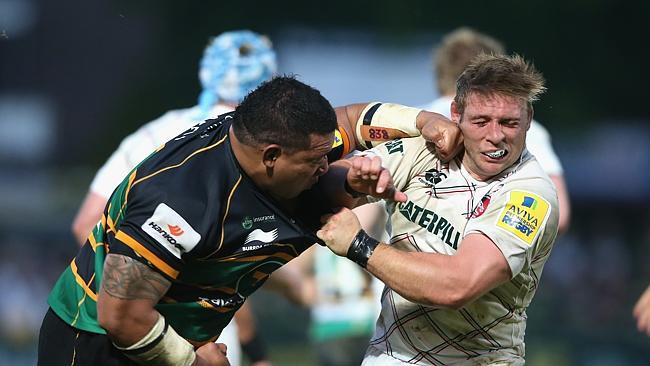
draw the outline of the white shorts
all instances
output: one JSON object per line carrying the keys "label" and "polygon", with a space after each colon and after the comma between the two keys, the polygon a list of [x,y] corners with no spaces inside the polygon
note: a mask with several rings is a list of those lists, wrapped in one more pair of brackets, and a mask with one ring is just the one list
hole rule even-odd
{"label": "white shorts", "polygon": [[241,360],[242,356],[240,343],[238,337],[238,328],[233,318],[228,325],[223,329],[219,337],[216,342],[226,344],[227,348],[227,358],[229,361],[231,366],[241,366]]}
{"label": "white shorts", "polygon": [[[445,363],[445,365],[464,366],[522,366],[526,363],[523,358],[506,351],[493,352],[467,360],[462,360],[455,362],[451,362]],[[367,349],[361,366],[377,366],[375,365],[388,366],[419,365],[431,365],[427,362],[411,363],[397,359],[372,346]]]}

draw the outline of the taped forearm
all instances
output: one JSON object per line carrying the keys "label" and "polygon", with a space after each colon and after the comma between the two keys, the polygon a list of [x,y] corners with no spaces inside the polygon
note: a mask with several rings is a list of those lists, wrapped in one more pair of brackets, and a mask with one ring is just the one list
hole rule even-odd
{"label": "taped forearm", "polygon": [[120,350],[130,359],[139,364],[145,365],[162,366],[189,366],[193,364],[196,357],[193,346],[183,338],[170,326],[166,322],[164,317],[160,315],[157,321],[147,335],[131,346],[125,347],[121,347],[114,344],[115,347]]}
{"label": "taped forearm", "polygon": [[371,148],[386,141],[400,138],[420,136],[420,131],[417,127],[417,117],[422,109],[415,108],[389,103],[370,103],[363,111],[356,124],[356,137],[359,144],[364,148]]}

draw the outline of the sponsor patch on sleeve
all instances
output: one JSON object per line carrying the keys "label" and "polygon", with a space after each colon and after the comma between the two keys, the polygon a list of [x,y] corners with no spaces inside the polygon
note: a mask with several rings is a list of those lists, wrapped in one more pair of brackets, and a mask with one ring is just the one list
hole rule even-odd
{"label": "sponsor patch on sleeve", "polygon": [[515,190],[509,193],[509,199],[499,215],[497,226],[513,234],[525,242],[527,244],[531,246],[540,229],[549,214],[549,203],[543,198],[535,194],[528,192]]}
{"label": "sponsor patch on sleeve", "polygon": [[343,138],[340,131],[337,128],[335,131],[335,138],[333,143],[332,148],[335,148],[339,146],[343,145]]}
{"label": "sponsor patch on sleeve", "polygon": [[186,220],[170,207],[164,203],[160,203],[155,210],[152,216],[145,221],[141,228],[149,235],[159,243],[169,252],[180,259],[181,255],[192,250],[200,241],[201,235],[194,230]]}

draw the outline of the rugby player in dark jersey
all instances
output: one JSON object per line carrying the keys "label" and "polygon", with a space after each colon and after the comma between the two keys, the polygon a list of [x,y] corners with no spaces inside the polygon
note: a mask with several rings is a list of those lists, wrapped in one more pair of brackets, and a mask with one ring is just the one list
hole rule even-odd
{"label": "rugby player in dark jersey", "polygon": [[[339,138],[343,140],[352,134],[336,133],[337,119],[334,110],[318,91],[290,77],[278,77],[264,84],[246,97],[236,111],[198,125],[171,140],[136,167],[114,192],[99,222],[78,254],[58,280],[48,300],[50,308],[44,320],[39,341],[39,365],[228,365],[223,347],[212,342],[249,295],[263,284],[273,271],[298,255],[318,240],[314,233],[320,226],[320,216],[332,212],[332,206],[353,202],[349,192],[357,191],[391,199],[404,200],[403,194],[392,189],[392,180],[376,159],[360,158],[352,169],[349,163],[334,164],[325,184],[315,185],[328,170],[328,157]],[[359,108],[340,109],[339,120]],[[367,128],[360,133],[364,139],[372,140]],[[377,131],[391,131],[379,126]],[[382,139],[386,133],[376,132]]]}

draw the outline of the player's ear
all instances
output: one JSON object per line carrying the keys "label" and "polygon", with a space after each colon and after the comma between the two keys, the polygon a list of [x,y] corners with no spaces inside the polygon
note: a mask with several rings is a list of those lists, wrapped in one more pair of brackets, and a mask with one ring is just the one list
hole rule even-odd
{"label": "player's ear", "polygon": [[450,111],[450,116],[452,121],[459,124],[462,116],[458,108],[458,105],[455,100],[451,102]]}
{"label": "player's ear", "polygon": [[266,146],[263,150],[262,159],[264,165],[268,168],[272,168],[275,166],[277,159],[281,156],[282,152],[282,148],[276,144],[271,144]]}
{"label": "player's ear", "polygon": [[534,115],[534,109],[532,103],[528,103],[527,113],[527,117],[528,125],[526,129],[528,131],[532,122],[532,119]]}

